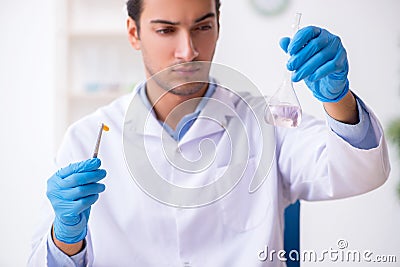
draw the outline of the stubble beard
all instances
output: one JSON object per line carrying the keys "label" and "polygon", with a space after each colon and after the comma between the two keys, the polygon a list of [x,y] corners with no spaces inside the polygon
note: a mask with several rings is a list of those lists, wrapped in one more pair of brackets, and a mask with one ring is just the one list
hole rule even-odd
{"label": "stubble beard", "polygon": [[173,79],[172,67],[169,68],[158,73],[156,72],[150,67],[146,65],[147,72],[150,74],[150,80],[154,81],[158,86],[167,92],[179,96],[189,96],[197,93],[203,89],[204,87],[208,85],[208,75],[203,75],[199,78],[196,79],[191,77],[182,77],[179,79]]}

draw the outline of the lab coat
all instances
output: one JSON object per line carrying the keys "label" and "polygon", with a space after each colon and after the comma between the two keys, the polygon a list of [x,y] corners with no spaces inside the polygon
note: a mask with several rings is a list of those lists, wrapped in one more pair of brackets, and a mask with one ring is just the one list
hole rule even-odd
{"label": "lab coat", "polygon": [[[103,180],[107,189],[92,207],[86,240],[88,266],[192,266],[199,267],[228,266],[232,267],[255,266],[286,266],[276,258],[272,261],[259,261],[259,252],[266,247],[277,251],[283,248],[283,215],[285,207],[298,199],[309,200],[338,199],[367,192],[383,184],[388,177],[390,169],[387,150],[382,128],[373,112],[366,106],[379,145],[375,148],[364,150],[353,147],[333,132],[325,122],[304,114],[301,126],[295,129],[275,128],[264,123],[260,125],[252,114],[259,118],[263,116],[264,108],[260,99],[243,94],[244,104],[236,94],[218,87],[212,98],[219,100],[231,109],[232,114],[225,114],[226,110],[207,103],[200,115],[215,116],[215,121],[198,119],[176,146],[190,157],[204,138],[211,140],[216,144],[215,160],[207,172],[191,175],[173,169],[166,159],[160,139],[162,127],[153,116],[144,119],[147,110],[134,94],[122,97],[75,123],[69,128],[57,155],[55,170],[72,162],[84,160],[90,157],[93,149],[99,123],[104,122],[111,130],[103,135],[99,156],[108,176]],[[140,139],[136,125],[146,121],[142,137],[146,139],[146,147],[152,165],[164,178],[182,187],[201,186],[211,182],[228,169],[233,152],[229,148],[227,134],[230,125],[235,123],[235,115],[245,127],[248,151],[246,167],[240,180],[229,193],[214,202],[194,208],[182,208],[164,204],[149,195],[133,177],[134,173],[129,167],[134,155],[127,155],[134,150],[127,151]],[[34,249],[29,264],[33,266],[46,266],[46,245],[54,216],[49,202],[35,237]],[[249,194],[249,186],[258,174],[258,179],[256,191]],[[129,105],[134,100],[136,112],[127,113]],[[123,136],[131,130],[130,136]]]}

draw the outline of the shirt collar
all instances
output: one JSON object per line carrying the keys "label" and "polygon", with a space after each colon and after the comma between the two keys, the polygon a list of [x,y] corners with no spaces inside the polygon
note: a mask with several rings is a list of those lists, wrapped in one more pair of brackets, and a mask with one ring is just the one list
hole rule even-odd
{"label": "shirt collar", "polygon": [[[215,80],[211,79],[207,90],[205,94],[201,99],[194,112],[187,114],[179,121],[177,125],[176,130],[173,130],[170,126],[163,122],[159,120],[158,121],[171,137],[176,141],[180,141],[193,124],[207,103],[208,99],[213,95],[215,91],[217,86]],[[144,82],[138,86],[136,90],[139,95],[141,100],[147,109],[151,111],[152,115],[156,118],[155,113],[149,100],[145,88],[146,83]]]}

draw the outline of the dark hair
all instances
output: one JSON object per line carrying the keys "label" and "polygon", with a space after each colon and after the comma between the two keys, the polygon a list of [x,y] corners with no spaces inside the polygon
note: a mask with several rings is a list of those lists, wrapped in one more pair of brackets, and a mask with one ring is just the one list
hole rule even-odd
{"label": "dark hair", "polygon": [[[128,0],[127,3],[127,9],[129,17],[133,19],[135,21],[137,28],[138,34],[140,37],[140,19],[143,9],[143,0]],[[220,0],[214,0],[215,2],[217,15],[218,29],[219,27],[219,21],[220,7],[221,5]]]}

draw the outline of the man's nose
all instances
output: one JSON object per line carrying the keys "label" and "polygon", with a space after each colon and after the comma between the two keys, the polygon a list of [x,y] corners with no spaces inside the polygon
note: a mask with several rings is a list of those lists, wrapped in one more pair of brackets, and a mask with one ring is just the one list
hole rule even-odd
{"label": "man's nose", "polygon": [[178,44],[177,45],[175,52],[175,58],[180,59],[185,62],[189,62],[193,60],[197,57],[198,57],[199,53],[196,49],[193,39],[190,32],[185,32],[180,35]]}

